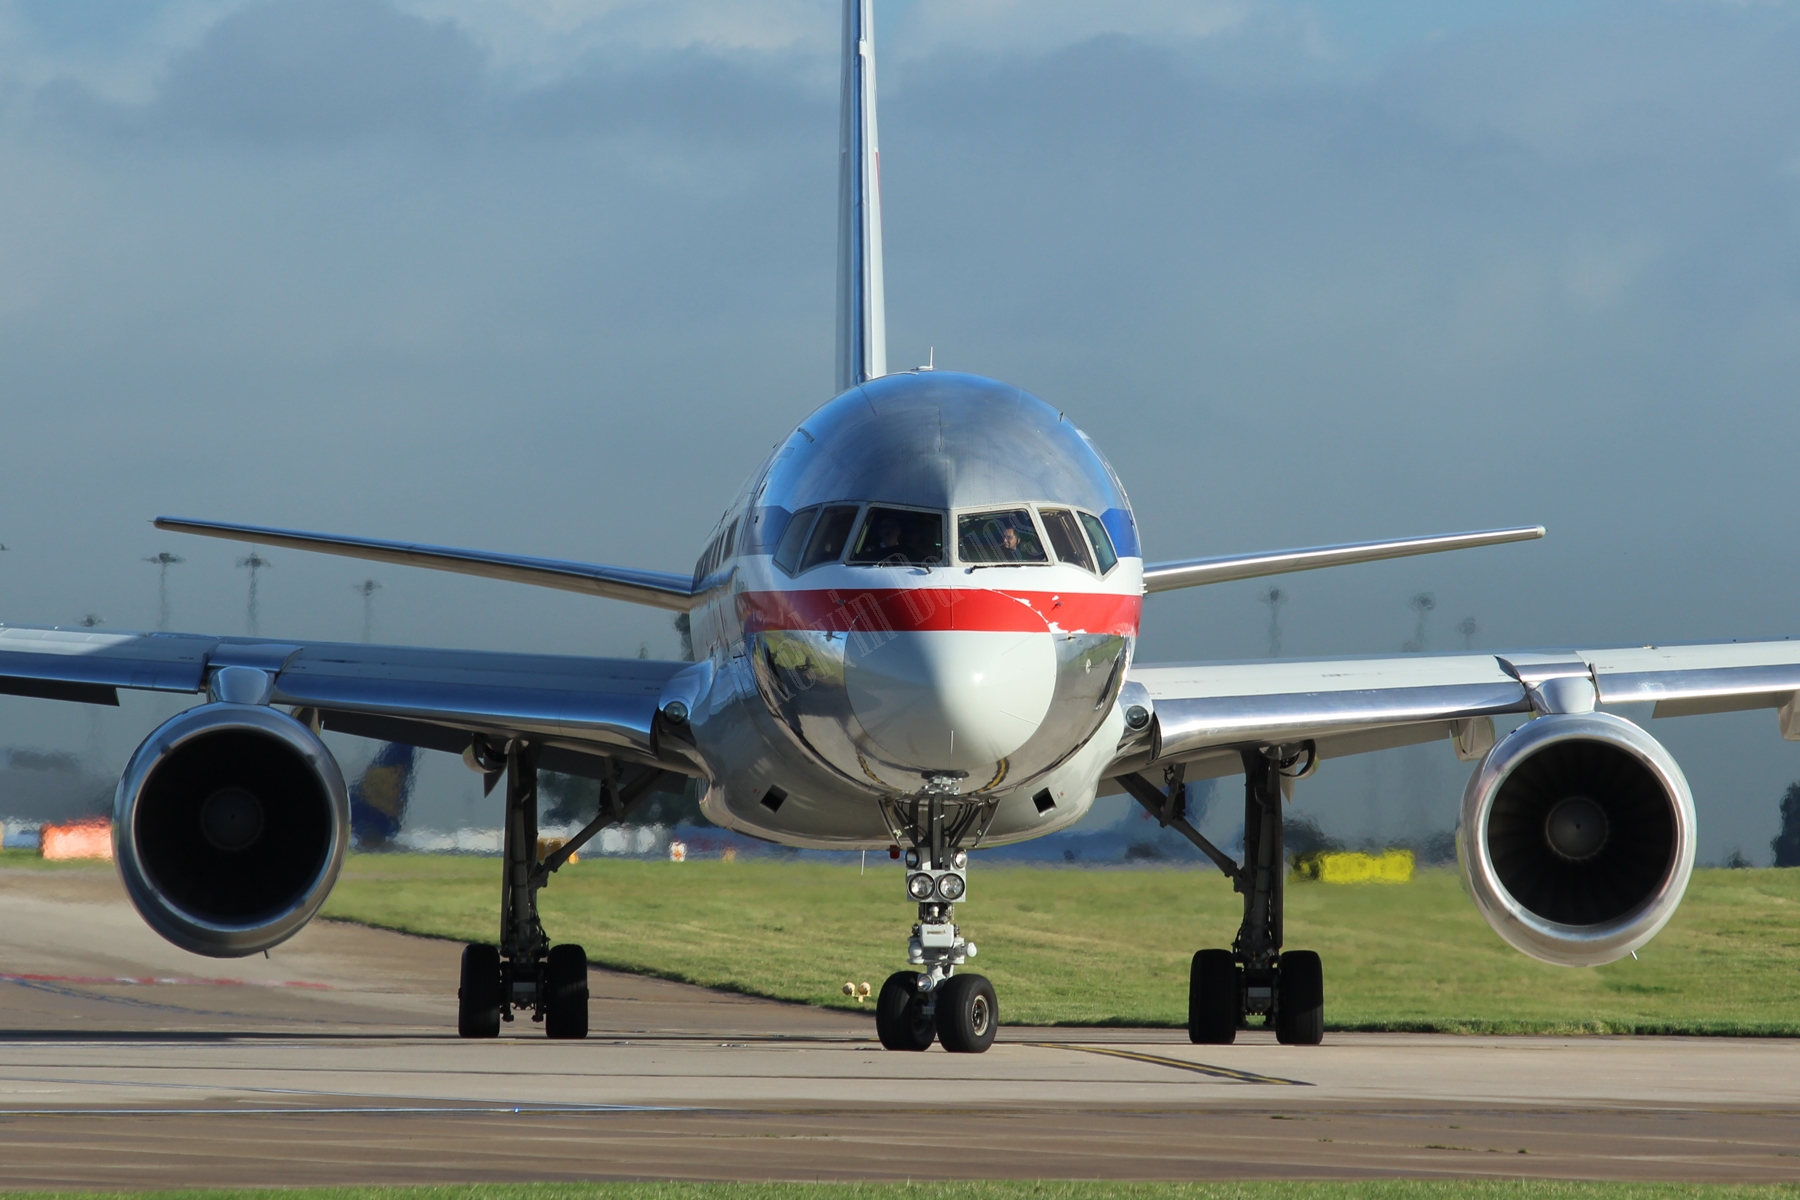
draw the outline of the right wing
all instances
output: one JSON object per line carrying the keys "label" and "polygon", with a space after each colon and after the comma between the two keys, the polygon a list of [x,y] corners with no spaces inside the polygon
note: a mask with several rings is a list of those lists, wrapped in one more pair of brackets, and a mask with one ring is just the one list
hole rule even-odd
{"label": "right wing", "polygon": [[154,523],[159,529],[479,576],[577,592],[683,612],[691,610],[699,601],[690,576],[686,575],[446,547],[159,516]]}
{"label": "right wing", "polygon": [[707,669],[680,662],[487,652],[357,644],[311,643],[176,634],[112,633],[0,625],[0,693],[116,705],[118,688],[184,693],[204,693],[213,674],[225,667],[252,667],[268,674],[274,686],[269,702],[311,711],[325,729],[458,753],[468,748],[474,735],[531,737],[545,747],[545,768],[587,775],[605,758],[619,758],[692,775],[697,769],[660,719],[661,698],[680,672]]}

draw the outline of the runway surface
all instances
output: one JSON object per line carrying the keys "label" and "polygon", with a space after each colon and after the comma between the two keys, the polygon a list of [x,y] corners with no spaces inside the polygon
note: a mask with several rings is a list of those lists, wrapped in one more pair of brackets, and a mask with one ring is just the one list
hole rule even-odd
{"label": "runway surface", "polygon": [[1025,1177],[1212,1178],[1408,1176],[1800,1180],[1800,1042],[1744,1039],[1506,1038],[1330,1034],[1324,1047],[1291,1049],[1253,1032],[1231,1047],[1194,1047],[1179,1030],[1007,1030],[985,1056],[887,1054],[874,1040],[870,1017],[724,995],[665,981],[594,971],[591,1038],[551,1044],[529,1020],[510,1025],[497,1042],[464,1042],[453,1036],[458,945],[319,921],[266,959],[208,960],[172,949],[141,925],[110,871],[0,868],[0,1187],[121,1187],[603,1178],[766,1179]]}

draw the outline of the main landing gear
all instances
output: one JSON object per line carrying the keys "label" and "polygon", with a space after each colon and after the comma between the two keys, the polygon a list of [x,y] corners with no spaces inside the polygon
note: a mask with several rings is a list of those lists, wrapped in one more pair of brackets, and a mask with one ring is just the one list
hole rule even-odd
{"label": "main landing gear", "polygon": [[992,802],[959,801],[953,797],[931,796],[889,806],[887,811],[898,839],[902,831],[913,846],[905,854],[907,896],[918,905],[918,918],[908,945],[908,961],[925,970],[896,972],[885,981],[877,998],[876,1023],[879,1040],[888,1050],[925,1051],[936,1040],[952,1053],[982,1053],[992,1045],[998,1026],[998,1004],[992,983],[982,975],[954,973],[978,952],[953,921],[955,904],[966,898],[968,855],[960,844],[981,820],[977,843],[994,811]]}
{"label": "main landing gear", "polygon": [[1230,1044],[1251,1015],[1260,1015],[1282,1044],[1318,1045],[1323,1037],[1323,984],[1320,957],[1312,951],[1282,951],[1285,860],[1283,851],[1282,780],[1310,774],[1316,752],[1309,743],[1301,747],[1274,747],[1244,751],[1245,795],[1244,863],[1241,867],[1203,837],[1185,819],[1186,792],[1180,764],[1165,769],[1166,793],[1136,775],[1122,777],[1119,782],[1164,825],[1176,828],[1214,861],[1244,897],[1244,916],[1231,950],[1208,949],[1197,952],[1190,963],[1189,1039],[1196,1044]]}
{"label": "main landing gear", "polygon": [[599,815],[561,848],[539,860],[537,772],[541,749],[520,739],[506,743],[502,750],[479,738],[465,757],[487,772],[491,783],[504,770],[506,783],[500,945],[474,944],[464,947],[458,996],[458,1033],[467,1038],[497,1037],[503,1022],[513,1022],[515,1011],[528,1009],[550,1038],[586,1038],[588,1031],[588,967],[584,947],[572,944],[551,945],[538,915],[537,895],[552,875],[600,830],[624,819],[636,802],[647,796],[665,772],[642,766],[621,786],[616,762],[606,759]]}

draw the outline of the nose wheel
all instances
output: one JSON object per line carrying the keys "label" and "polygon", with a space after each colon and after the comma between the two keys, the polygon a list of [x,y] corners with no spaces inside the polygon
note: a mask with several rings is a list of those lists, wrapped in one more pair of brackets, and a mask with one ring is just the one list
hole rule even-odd
{"label": "nose wheel", "polygon": [[960,974],[950,978],[937,990],[935,1022],[939,1040],[946,1050],[953,1053],[983,1053],[993,1044],[998,1026],[998,1008],[993,986],[986,977],[974,974]]}
{"label": "nose wheel", "polygon": [[876,1022],[878,1037],[885,1049],[918,1052],[929,1049],[935,1039],[950,1053],[983,1053],[992,1045],[998,1029],[998,1004],[993,985],[986,977],[975,974],[955,974],[928,992],[920,985],[930,977],[918,972],[904,971],[892,974],[884,984],[877,1001]]}
{"label": "nose wheel", "polygon": [[893,974],[885,981],[878,996],[876,1010],[876,1027],[879,1040],[887,1050],[918,1052],[929,1049],[937,1035],[933,1015],[928,1009],[926,995],[919,986],[926,976],[914,971],[901,971]]}
{"label": "nose wheel", "polygon": [[901,830],[906,830],[913,847],[904,854],[905,886],[908,899],[916,903],[918,916],[908,943],[908,962],[921,969],[896,972],[884,982],[876,1002],[877,1036],[886,1049],[917,1052],[927,1050],[935,1040],[951,1053],[982,1053],[993,1043],[998,1027],[999,1010],[993,985],[986,977],[957,970],[977,955],[977,947],[965,938],[954,920],[955,905],[967,898],[969,856],[958,845],[984,815],[990,821],[995,805],[958,799],[953,795],[918,798],[887,809],[898,842]]}

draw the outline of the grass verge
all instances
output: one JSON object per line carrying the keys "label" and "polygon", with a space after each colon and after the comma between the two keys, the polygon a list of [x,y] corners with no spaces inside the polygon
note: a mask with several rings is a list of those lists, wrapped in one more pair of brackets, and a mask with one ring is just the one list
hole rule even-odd
{"label": "grass verge", "polygon": [[[1640,1033],[1800,1035],[1800,870],[1697,870],[1680,912],[1639,957],[1592,969],[1556,968],[1525,958],[1500,941],[1477,915],[1455,871],[1436,868],[1405,884],[1334,885],[1303,882],[1288,888],[1286,944],[1320,951],[1326,966],[1328,1028],[1340,1029],[1523,1033]],[[564,868],[542,894],[544,922],[555,940],[582,943],[596,964],[767,997],[856,1009],[839,991],[845,980],[875,984],[901,966],[909,915],[898,869],[884,858],[869,868],[780,860],[672,863],[595,859]],[[1185,1021],[1188,958],[1199,947],[1230,944],[1242,903],[1222,877],[1192,869],[1097,870],[994,866],[976,870],[960,921],[981,950],[974,967],[994,980],[1008,1024],[1179,1025]],[[500,864],[490,857],[352,855],[324,912],[330,917],[463,941],[494,940]]]}

